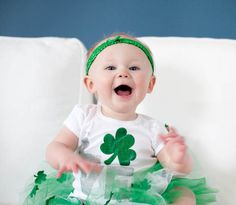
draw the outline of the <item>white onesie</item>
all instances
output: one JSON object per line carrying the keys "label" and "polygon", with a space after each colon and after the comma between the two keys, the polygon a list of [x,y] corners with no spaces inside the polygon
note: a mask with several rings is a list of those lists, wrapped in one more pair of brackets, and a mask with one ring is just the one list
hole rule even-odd
{"label": "white onesie", "polygon": [[[157,160],[156,157],[159,151],[162,149],[163,145],[159,138],[159,134],[166,132],[164,126],[160,123],[152,118],[142,114],[138,114],[136,119],[131,121],[123,121],[114,119],[107,117],[102,114],[100,105],[91,104],[82,106],[77,104],[63,124],[79,138],[79,153],[90,160],[98,162],[102,164],[112,165],[131,166],[135,171],[140,169],[149,167],[155,164]],[[74,191],[71,196],[85,199],[87,196],[82,189],[81,183],[81,171],[77,174],[74,174],[75,178],[73,185]],[[115,153],[111,153],[113,149]],[[128,157],[130,153],[132,157]],[[127,159],[123,159],[127,155]],[[118,149],[123,146],[123,149]],[[123,144],[121,144],[123,140]]]}

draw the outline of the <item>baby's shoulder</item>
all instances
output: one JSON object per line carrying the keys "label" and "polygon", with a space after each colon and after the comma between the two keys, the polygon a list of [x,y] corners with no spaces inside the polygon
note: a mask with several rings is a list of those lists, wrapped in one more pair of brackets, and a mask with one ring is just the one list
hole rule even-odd
{"label": "baby's shoulder", "polygon": [[141,121],[142,125],[143,125],[147,128],[155,132],[163,132],[164,130],[164,124],[160,121],[150,116],[142,114],[139,114],[140,118],[142,119]]}
{"label": "baby's shoulder", "polygon": [[79,115],[82,115],[83,117],[84,118],[91,117],[95,115],[97,111],[98,108],[96,104],[86,104],[84,105],[79,104],[75,105],[73,110],[75,110],[73,111]]}

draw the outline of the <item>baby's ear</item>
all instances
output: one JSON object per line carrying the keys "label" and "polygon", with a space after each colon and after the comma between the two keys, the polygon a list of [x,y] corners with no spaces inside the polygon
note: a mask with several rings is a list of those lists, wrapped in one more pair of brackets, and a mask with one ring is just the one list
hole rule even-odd
{"label": "baby's ear", "polygon": [[84,83],[87,89],[90,93],[94,93],[95,92],[94,89],[94,85],[92,80],[90,76],[85,76],[84,79]]}
{"label": "baby's ear", "polygon": [[156,77],[153,75],[152,75],[148,86],[148,90],[147,93],[151,93],[153,89],[156,82]]}

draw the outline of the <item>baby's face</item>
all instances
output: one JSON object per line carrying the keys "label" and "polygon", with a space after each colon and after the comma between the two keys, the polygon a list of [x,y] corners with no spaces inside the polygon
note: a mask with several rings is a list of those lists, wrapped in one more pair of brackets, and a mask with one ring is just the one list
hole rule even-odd
{"label": "baby's face", "polygon": [[135,113],[136,107],[143,99],[147,93],[151,92],[155,83],[155,78],[152,74],[152,68],[150,63],[143,51],[136,47],[132,45],[126,44],[117,44],[108,47],[101,52],[97,57],[91,66],[89,74],[85,79],[85,83],[87,87],[90,92],[96,94],[98,100],[102,105],[103,112],[108,115],[114,117],[110,112],[117,113]]}

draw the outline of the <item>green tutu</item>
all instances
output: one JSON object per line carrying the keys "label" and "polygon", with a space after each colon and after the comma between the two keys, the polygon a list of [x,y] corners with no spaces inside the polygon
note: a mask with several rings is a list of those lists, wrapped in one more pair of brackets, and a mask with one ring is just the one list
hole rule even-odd
{"label": "green tutu", "polygon": [[147,169],[131,173],[128,167],[113,167],[107,166],[103,168],[101,172],[86,176],[87,180],[93,181],[92,185],[89,189],[87,200],[82,200],[75,198],[69,196],[73,191],[72,185],[74,178],[72,173],[64,173],[58,180],[56,177],[56,172],[48,175],[42,171],[38,172],[28,194],[23,204],[28,205],[77,205],[81,204],[90,205],[112,205],[116,204],[133,205],[164,205],[174,203],[182,194],[180,189],[175,189],[178,187],[182,187],[191,190],[194,194],[196,199],[197,205],[205,205],[216,201],[215,195],[217,191],[207,186],[205,178],[194,179],[184,178],[174,178],[171,172],[165,169],[158,163]]}

